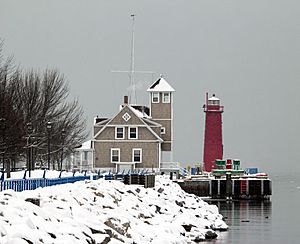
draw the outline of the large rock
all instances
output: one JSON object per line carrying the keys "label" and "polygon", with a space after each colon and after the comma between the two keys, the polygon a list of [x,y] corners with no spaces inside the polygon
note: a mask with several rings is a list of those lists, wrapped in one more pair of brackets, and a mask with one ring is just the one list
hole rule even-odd
{"label": "large rock", "polygon": [[26,198],[25,201],[28,202],[29,202],[35,205],[40,206],[40,199],[38,198]]}
{"label": "large rock", "polygon": [[205,239],[209,240],[214,239],[215,239],[219,236],[213,231],[209,230],[205,233]]}

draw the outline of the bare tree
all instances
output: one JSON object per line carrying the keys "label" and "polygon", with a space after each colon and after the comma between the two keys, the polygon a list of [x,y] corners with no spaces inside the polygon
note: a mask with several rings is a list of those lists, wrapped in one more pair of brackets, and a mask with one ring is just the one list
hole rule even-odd
{"label": "bare tree", "polygon": [[[74,147],[82,142],[87,136],[86,127],[86,121],[83,116],[83,111],[77,100],[71,101],[68,100],[69,92],[69,87],[64,77],[56,70],[46,70],[42,72],[31,70],[24,71],[19,68],[15,68],[11,59],[3,61],[1,54],[2,49],[0,44],[0,118],[5,119],[5,137],[2,133],[0,143],[0,154],[5,154],[9,163],[25,155],[30,159],[27,163],[27,167],[33,169],[36,161],[41,163],[45,167],[50,156],[53,169],[55,161],[59,169],[62,159],[73,151]],[[51,129],[46,126],[51,124]]]}
{"label": "bare tree", "polygon": [[[17,100],[19,99],[18,103],[24,112],[23,116],[26,123],[32,123],[33,130],[33,134],[32,138],[36,152],[36,156],[44,163],[49,155],[48,148],[49,139],[51,143],[51,164],[54,166],[55,159],[60,158],[63,148],[67,153],[66,154],[71,152],[75,145],[82,141],[88,135],[85,131],[85,121],[83,118],[83,111],[77,100],[70,102],[67,101],[69,90],[64,78],[57,70],[45,70],[42,74],[32,71],[25,72],[19,83],[23,83],[23,89],[19,90],[19,94]],[[51,123],[51,130],[47,132],[47,123]],[[62,131],[64,131],[63,135],[62,137]]]}
{"label": "bare tree", "polygon": [[6,168],[8,176],[10,176],[10,167],[12,163],[14,163],[19,153],[21,153],[23,149],[22,137],[23,131],[23,125],[21,116],[20,111],[14,102],[13,97],[14,97],[15,89],[11,81],[18,73],[18,71],[13,65],[12,58],[4,59],[2,55],[2,48],[3,44],[1,41],[0,46],[0,129],[1,129],[0,133],[1,138],[0,143],[0,153],[2,160],[2,167]]}

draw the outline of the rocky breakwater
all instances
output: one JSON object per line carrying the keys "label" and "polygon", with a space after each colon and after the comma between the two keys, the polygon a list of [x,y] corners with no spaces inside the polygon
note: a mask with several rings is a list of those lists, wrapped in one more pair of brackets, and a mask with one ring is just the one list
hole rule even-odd
{"label": "rocky breakwater", "polygon": [[[155,188],[146,188],[136,185],[126,185],[117,181],[106,181],[102,180],[79,182],[71,184],[56,186],[18,193],[11,191],[0,192],[0,243],[78,243],[140,243],[190,243],[217,238],[217,230],[227,230],[228,227],[220,215],[216,206],[209,205],[196,196],[185,192],[175,183],[163,177],[157,177]],[[39,199],[39,206],[30,201],[25,200],[29,198]]]}

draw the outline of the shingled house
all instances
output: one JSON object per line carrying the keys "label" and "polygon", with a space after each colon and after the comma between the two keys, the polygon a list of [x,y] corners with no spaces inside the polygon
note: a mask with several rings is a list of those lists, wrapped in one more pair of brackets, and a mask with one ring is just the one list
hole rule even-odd
{"label": "shingled house", "polygon": [[163,162],[172,162],[173,140],[173,92],[175,91],[162,76],[151,85],[147,91],[150,98],[150,108],[143,105],[133,105],[128,103],[128,97],[124,97],[124,101],[120,108],[119,112],[112,118],[96,118],[94,125],[92,144],[94,151],[94,168],[104,170],[110,170],[114,172],[118,171],[140,169],[149,169],[158,170]]}

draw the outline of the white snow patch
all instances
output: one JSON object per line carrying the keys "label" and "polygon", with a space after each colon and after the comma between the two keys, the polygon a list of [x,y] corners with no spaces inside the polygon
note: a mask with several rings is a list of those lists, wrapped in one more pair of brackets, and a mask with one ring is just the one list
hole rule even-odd
{"label": "white snow patch", "polygon": [[[175,183],[158,175],[155,188],[147,188],[137,185],[125,185],[118,181],[99,180],[95,181],[85,181],[36,189],[32,191],[26,191],[18,193],[8,190],[0,193],[0,243],[6,244],[23,243],[28,243],[27,241],[34,243],[100,243],[107,241],[115,243],[189,243],[196,237],[204,239],[206,231],[228,228],[218,211],[217,207],[209,205],[196,196],[185,192]],[[28,198],[40,198],[40,207],[24,200]],[[189,225],[193,227],[189,231],[184,228]]]}
{"label": "white snow patch", "polygon": [[[26,175],[26,179],[36,179],[43,178],[44,172],[44,170],[33,170],[35,171],[31,171],[31,175],[29,178],[29,173],[27,170]],[[18,171],[14,172],[11,172],[11,177],[9,178],[6,177],[6,173],[4,174],[4,178],[5,180],[18,179],[23,179],[25,171]],[[51,170],[46,170],[45,178],[51,179],[55,178],[59,178],[60,172],[61,171]],[[70,172],[62,171],[61,177],[72,177],[74,173]],[[76,172],[74,176],[82,176],[85,174],[78,172]]]}
{"label": "white snow patch", "polygon": [[[162,77],[160,78],[158,79],[160,80],[157,80],[151,85],[149,89],[146,90],[149,92],[173,92],[176,90]],[[153,85],[156,84],[155,86]]]}

